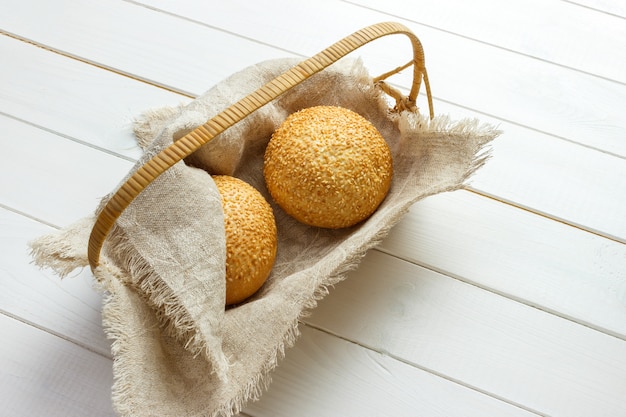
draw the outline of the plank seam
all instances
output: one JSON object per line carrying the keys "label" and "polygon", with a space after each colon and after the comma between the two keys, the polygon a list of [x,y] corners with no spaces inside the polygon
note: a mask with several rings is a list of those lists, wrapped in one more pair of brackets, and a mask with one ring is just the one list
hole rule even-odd
{"label": "plank seam", "polygon": [[102,357],[112,361],[112,356],[106,355],[96,350],[89,346],[60,333],[54,331],[48,328],[41,326],[36,323],[32,322],[21,317],[11,313],[3,309],[0,309],[0,314],[1,314],[11,319],[56,337],[65,341],[73,344],[83,349]]}
{"label": "plank seam", "polygon": [[454,378],[430,368],[420,365],[381,349],[376,348],[363,343],[352,340],[333,332],[328,329],[305,322],[305,321],[299,322],[305,326],[343,341],[374,352],[420,370],[426,372],[450,382],[502,402],[538,416],[545,417],[549,416],[533,409],[509,400],[505,398]]}
{"label": "plank seam", "polygon": [[621,244],[626,244],[626,239],[591,228],[586,227],[580,224],[572,222],[562,218],[554,216],[548,213],[536,210],[528,206],[521,205],[513,201],[499,198],[499,197],[468,185],[468,186],[463,187],[464,190],[489,199],[527,212],[541,217],[582,231]]}
{"label": "plank seam", "polygon": [[562,2],[570,4],[593,11],[622,19],[626,19],[626,17],[625,16],[610,12],[609,11],[596,8],[576,2],[577,1],[565,0],[561,0]]}
{"label": "plank seam", "polygon": [[512,49],[485,41],[455,32],[414,20],[398,15],[371,7],[362,5],[348,0],[338,0],[350,5],[378,13],[397,19],[424,27],[468,40],[484,45],[495,48],[529,58],[535,60],[553,65],[600,79],[622,85],[626,85],[624,82],[573,67],[543,58],[523,52]]}
{"label": "plank seam", "polygon": [[26,43],[44,50],[97,68],[140,82],[159,88],[166,91],[181,95],[192,99],[197,96],[192,93],[179,89],[175,89],[165,84],[124,71],[100,63],[53,47],[19,35],[0,29],[0,34],[4,35],[10,38]]}
{"label": "plank seam", "polygon": [[61,132],[52,129],[7,113],[0,110],[0,115],[5,117],[25,124],[29,126],[54,135],[71,141],[73,142],[90,148],[107,154],[132,163],[136,163],[137,159],[110,150],[79,139]]}
{"label": "plank seam", "polygon": [[422,262],[412,260],[403,256],[400,256],[390,251],[383,248],[375,247],[374,250],[402,261],[436,273],[474,287],[492,294],[531,308],[589,329],[607,336],[615,338],[622,341],[626,341],[626,336],[600,326],[597,326],[585,321],[568,315],[562,314],[557,311],[517,296],[482,285],[472,280],[453,273]]}
{"label": "plank seam", "polygon": [[42,219],[31,215],[27,213],[22,211],[6,205],[2,203],[0,203],[0,209],[3,209],[16,214],[27,218],[42,224],[53,228],[59,230],[61,229],[61,226],[53,224]]}
{"label": "plank seam", "polygon": [[280,47],[249,37],[218,27],[208,24],[204,22],[171,12],[146,4],[132,0],[121,0],[138,7],[141,7],[151,11],[159,13],[179,19],[204,27],[242,39],[267,47],[294,55],[301,58],[306,58],[308,57],[285,48]]}
{"label": "plank seam", "polygon": [[[626,160],[626,155],[622,155],[579,142],[553,133],[541,130],[531,126],[527,125],[489,113],[479,110],[448,100],[433,96],[434,99],[466,110],[495,119],[501,122],[507,123],[516,126],[536,132],[550,137],[559,140],[575,145],[621,159]],[[390,83],[390,84],[402,89],[407,87],[395,85],[397,84]]]}

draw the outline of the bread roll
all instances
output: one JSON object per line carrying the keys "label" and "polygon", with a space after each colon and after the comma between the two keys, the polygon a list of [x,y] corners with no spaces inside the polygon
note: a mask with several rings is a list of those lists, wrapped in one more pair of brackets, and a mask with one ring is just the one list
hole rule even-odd
{"label": "bread roll", "polygon": [[221,196],[224,215],[226,238],[226,305],[238,304],[256,292],[263,284],[269,276],[275,260],[277,248],[277,230],[275,220],[271,206],[257,190],[247,183],[237,178],[229,176],[212,176]]}
{"label": "bread roll", "polygon": [[326,228],[341,228],[355,225],[370,216],[384,199],[389,190],[393,174],[392,156],[386,141],[375,127],[363,117],[351,110],[334,106],[318,106],[304,109],[290,115],[274,133],[266,149],[264,157],[264,175],[267,187],[272,197],[283,210],[298,220],[309,225]]}

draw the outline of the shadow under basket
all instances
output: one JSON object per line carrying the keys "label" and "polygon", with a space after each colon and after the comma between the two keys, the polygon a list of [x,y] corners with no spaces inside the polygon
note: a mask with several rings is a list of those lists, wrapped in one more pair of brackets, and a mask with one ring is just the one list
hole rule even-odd
{"label": "shadow under basket", "polygon": [[[258,399],[269,384],[270,373],[298,337],[298,322],[350,270],[356,268],[367,251],[381,241],[413,203],[429,195],[459,189],[488,156],[487,146],[500,132],[475,120],[450,121],[447,116],[434,116],[421,43],[406,27],[396,23],[382,23],[359,30],[307,60],[279,59],[259,63],[229,77],[187,105],[148,111],[135,123],[135,134],[145,153],[112,194],[104,198],[95,213],[62,230],[30,242],[35,263],[65,276],[76,268],[90,265],[103,296],[103,326],[112,342],[114,375],[113,400],[116,412],[125,416],[230,416],[240,411],[249,400]],[[370,218],[350,228],[331,230],[307,226],[294,220],[272,202],[263,180],[263,154],[271,135],[286,117],[298,110],[320,104],[346,107],[365,117],[381,132],[392,152],[394,174],[389,194]],[[225,308],[225,230],[220,196],[210,174],[233,175],[253,185],[272,205],[278,230],[278,250],[272,273],[261,289],[241,304]],[[402,34],[410,39],[414,54],[409,64],[377,78],[371,78],[361,61],[343,57],[366,43],[389,34]],[[381,79],[412,65],[413,81],[409,95],[405,97]],[[422,82],[425,86],[430,115],[422,115],[414,105]],[[396,104],[390,109],[390,95]]]}

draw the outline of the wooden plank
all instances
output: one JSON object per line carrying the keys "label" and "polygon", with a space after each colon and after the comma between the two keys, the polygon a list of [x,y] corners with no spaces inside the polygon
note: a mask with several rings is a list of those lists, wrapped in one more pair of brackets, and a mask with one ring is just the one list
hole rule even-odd
{"label": "wooden plank", "polygon": [[[3,56],[11,56],[0,67],[0,77],[3,81],[0,93],[0,112],[34,125],[53,131],[131,159],[138,158],[141,153],[132,134],[132,121],[141,113],[151,108],[188,103],[189,98],[158,88],[137,81],[45,50],[7,36],[0,36],[0,50]],[[3,142],[11,139],[3,135]]]}
{"label": "wooden plank", "polygon": [[626,177],[626,160],[605,153],[552,138],[548,135],[507,122],[501,122],[491,117],[479,114],[445,103],[437,102],[438,107],[442,112],[480,120],[497,126],[504,133],[490,145],[492,156],[468,183],[469,188],[483,194],[622,242],[626,242],[626,218],[623,214],[623,208],[626,204],[626,187],[622,179]]}
{"label": "wooden plank", "polygon": [[[626,100],[626,89],[625,85],[538,60],[533,60],[520,54],[483,44],[401,19],[396,19],[406,24],[423,42],[433,91],[436,97],[487,114],[614,154],[626,156],[626,143],[623,139],[626,129],[626,124],[621,111]],[[286,0],[249,4],[246,14],[238,13],[238,3],[223,2],[218,5],[188,0],[175,2],[160,0],[143,0],[142,3],[157,8],[281,48],[309,56],[356,30],[373,23],[390,19],[388,15],[354,6],[348,3],[330,0],[297,4]],[[362,56],[373,74],[377,75],[406,62],[411,55],[405,41],[396,39],[380,40],[358,52]],[[409,73],[396,77],[397,83],[406,86],[411,84]],[[297,32],[290,24],[277,25],[276,21],[286,20],[297,23]],[[405,19],[418,18],[406,14]],[[548,31],[542,37],[550,36]]]}
{"label": "wooden plank", "polygon": [[79,58],[157,85],[172,87],[183,94],[192,95],[200,94],[219,81],[249,65],[265,60],[292,55],[285,51],[206,26],[179,19],[124,1],[103,2],[64,0],[52,2],[44,0],[5,0],[5,7],[10,7],[11,13],[0,15],[0,26],[4,31]]}
{"label": "wooden plank", "polygon": [[[562,141],[551,141],[548,136],[519,126],[504,122],[499,126],[505,133],[491,145],[493,156],[483,168],[471,179],[469,188],[483,194],[608,237],[621,242],[626,240],[626,220],[622,208],[626,202],[626,187],[621,179],[626,177],[626,165],[623,159],[583,147],[571,146]],[[484,122],[498,122],[490,117],[460,110],[443,102],[442,110],[481,118]]]}
{"label": "wooden plank", "polygon": [[626,4],[619,0],[565,0],[572,3],[580,5],[595,10],[600,11],[617,16],[624,18],[626,18]]}
{"label": "wooden plank", "polygon": [[392,231],[379,247],[382,251],[486,289],[614,335],[626,340],[626,245],[606,239],[525,211],[499,203],[466,191],[459,191],[430,197],[412,206],[408,214]]}
{"label": "wooden plank", "polygon": [[114,416],[110,398],[110,389],[112,382],[112,364],[111,360],[79,347],[72,343],[11,318],[0,313],[0,326],[3,331],[3,340],[0,344],[0,391],[2,395],[2,413],[7,416],[18,417],[46,416],[55,417]]}
{"label": "wooden plank", "polygon": [[272,375],[273,381],[269,389],[259,401],[248,406],[245,411],[254,417],[309,416],[426,416],[466,417],[491,415],[496,416],[535,416],[535,414],[480,393],[469,388],[408,365],[381,353],[374,352],[349,342],[341,340],[319,331],[302,326],[302,336],[293,348],[287,351],[287,356]]}
{"label": "wooden plank", "polygon": [[498,2],[491,0],[479,0],[470,2],[459,0],[434,1],[426,0],[411,1],[393,0],[382,2],[374,0],[355,0],[351,3],[383,12],[391,18],[409,18],[417,23],[473,39],[537,58],[620,82],[626,84],[626,75],[623,70],[623,64],[626,60],[626,23],[619,17],[581,7],[575,4],[563,1],[521,0]]}
{"label": "wooden plank", "polygon": [[[303,336],[274,373],[271,387],[259,402],[253,403],[240,416],[347,415],[360,410],[359,415],[374,415],[392,413],[403,415],[419,412],[428,415],[462,416],[466,417],[488,415],[530,417],[535,415],[523,410],[380,354],[312,329],[303,328]],[[59,416],[112,416],[110,389],[112,382],[112,364],[109,360],[47,333],[0,314],[0,322],[6,337],[0,349],[0,384],[3,394],[3,408],[8,415],[29,417],[34,415]]]}
{"label": "wooden plank", "polygon": [[5,116],[0,116],[0,125],[4,133],[0,139],[3,151],[0,155],[0,175],[4,178],[11,178],[15,180],[5,182],[0,189],[0,201],[3,205],[58,226],[66,226],[94,212],[100,202],[101,198],[113,190],[134,164],[130,161],[95,149]]}
{"label": "wooden plank", "polygon": [[626,345],[624,341],[453,279],[400,260],[391,263],[383,254],[372,252],[358,269],[349,275],[348,279],[335,287],[306,322],[395,357],[469,386],[543,415],[589,416],[594,415],[618,416],[626,413],[623,395],[626,390]]}
{"label": "wooden plank", "polygon": [[0,295],[0,310],[29,323],[35,323],[39,327],[86,347],[103,356],[110,356],[110,343],[106,338],[101,325],[101,312],[102,296],[93,288],[94,280],[88,268],[82,271],[78,270],[63,280],[49,270],[42,270],[33,265],[29,252],[28,242],[40,236],[53,232],[52,228],[5,209],[0,209],[0,280],[2,284]]}

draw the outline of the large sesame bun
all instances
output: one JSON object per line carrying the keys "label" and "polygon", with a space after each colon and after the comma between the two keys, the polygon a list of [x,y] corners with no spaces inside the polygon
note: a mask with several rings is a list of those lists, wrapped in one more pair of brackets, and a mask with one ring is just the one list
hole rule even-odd
{"label": "large sesame bun", "polygon": [[305,224],[327,228],[341,228],[354,225],[370,216],[384,199],[390,187],[393,171],[391,154],[388,146],[381,134],[369,121],[351,110],[333,106],[318,106],[304,109],[290,115],[274,133],[266,149],[264,159],[264,174],[268,190],[279,206],[287,213]]}
{"label": "large sesame bun", "polygon": [[274,216],[270,205],[256,189],[247,183],[237,178],[229,176],[212,176],[221,196],[224,214],[226,237],[226,305],[236,304],[244,300],[256,292],[263,284],[269,276],[275,260],[277,248],[277,230]]}

